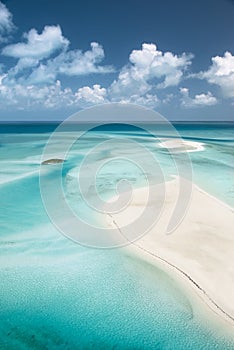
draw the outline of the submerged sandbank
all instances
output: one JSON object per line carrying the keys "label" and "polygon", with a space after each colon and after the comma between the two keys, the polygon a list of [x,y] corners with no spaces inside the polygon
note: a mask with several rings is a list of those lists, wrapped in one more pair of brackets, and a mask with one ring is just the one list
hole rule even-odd
{"label": "submerged sandbank", "polygon": [[[233,264],[234,238],[233,232],[234,220],[233,209],[200,189],[194,184],[190,205],[182,222],[171,235],[166,235],[166,230],[168,222],[176,202],[178,191],[178,179],[166,183],[166,199],[161,217],[156,225],[145,235],[137,241],[128,245],[127,251],[139,255],[143,259],[149,259],[158,266],[161,264],[177,279],[181,280],[201,298],[215,313],[221,316],[234,327],[234,268]],[[141,213],[146,203],[148,188],[142,188],[134,190],[131,205],[120,213],[111,215],[107,220],[109,225],[117,226],[120,232],[122,227],[131,222]],[[155,207],[157,204],[157,198],[155,198]]]}
{"label": "submerged sandbank", "polygon": [[179,139],[173,138],[175,139],[161,139],[161,142],[157,145],[160,147],[164,149],[168,149],[171,152],[179,153],[182,152],[194,152],[203,151],[204,149],[204,144],[200,142],[194,141],[190,141],[181,139],[177,138]]}

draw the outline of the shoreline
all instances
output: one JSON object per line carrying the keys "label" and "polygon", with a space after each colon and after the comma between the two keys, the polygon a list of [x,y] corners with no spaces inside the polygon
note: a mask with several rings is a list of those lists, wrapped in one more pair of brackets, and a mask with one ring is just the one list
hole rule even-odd
{"label": "shoreline", "polygon": [[[185,290],[189,290],[186,294],[193,305],[195,293],[197,301],[196,304],[201,304],[207,318],[207,310],[210,316],[216,318],[216,322],[223,323],[226,328],[231,328],[233,334],[234,320],[234,308],[230,306],[234,304],[234,273],[234,269],[228,270],[224,269],[231,263],[230,254],[225,254],[225,249],[227,242],[230,248],[234,248],[234,237],[231,237],[230,233],[234,223],[233,208],[225,203],[202,190],[197,185],[193,184],[192,202],[187,214],[185,216],[184,222],[176,229],[174,234],[166,236],[164,230],[160,233],[155,231],[164,228],[160,223],[150,230],[147,234],[136,241],[131,243],[124,248],[126,252],[136,254],[140,259],[149,260],[155,267],[160,268],[160,267],[176,281],[183,285]],[[128,223],[130,213],[136,214],[139,209],[139,203],[144,206],[144,201],[141,202],[142,194],[147,190],[145,187],[134,190],[138,203],[132,202],[130,206],[130,212],[122,214],[108,215],[114,225],[122,235],[121,227]],[[167,190],[174,192],[177,179],[166,182]],[[189,245],[195,245],[194,251],[190,249],[192,253],[192,258],[186,250],[187,247],[184,241],[187,237]],[[200,226],[205,227],[210,227],[210,237],[207,236],[207,232],[203,234],[199,231]],[[170,203],[166,203],[166,216],[170,215]],[[208,207],[208,212],[199,216],[201,209]],[[208,238],[213,239],[213,247],[207,243]],[[175,198],[175,193],[171,194],[171,199]],[[188,237],[190,229],[194,232]],[[212,220],[213,218],[216,223],[212,226]],[[223,275],[223,281],[218,277]],[[204,252],[208,254],[204,258]],[[203,249],[202,254],[198,253]],[[194,224],[192,228],[189,224]],[[225,221],[228,217],[229,221]],[[222,233],[226,231],[226,235]]]}

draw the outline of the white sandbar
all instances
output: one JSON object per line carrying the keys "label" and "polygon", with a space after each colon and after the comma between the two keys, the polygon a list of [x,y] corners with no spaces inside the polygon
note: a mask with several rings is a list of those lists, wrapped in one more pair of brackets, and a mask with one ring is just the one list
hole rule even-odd
{"label": "white sandbar", "polygon": [[[178,195],[178,179],[166,182],[166,202],[160,219],[156,225],[145,235],[136,242],[129,244],[127,250],[137,254],[144,260],[150,258],[153,263],[158,266],[164,264],[176,280],[180,279],[187,284],[189,288],[196,292],[206,305],[230,324],[234,326],[234,213],[233,209],[200,189],[195,184],[193,187],[191,202],[183,221],[172,234],[166,235],[166,229]],[[117,226],[119,230],[131,221],[141,213],[146,204],[148,190],[146,187],[134,190],[132,203],[125,211],[112,215],[108,220],[109,226],[112,219],[112,226]],[[157,198],[155,198],[155,207],[157,204]]]}
{"label": "white sandbar", "polygon": [[164,148],[177,153],[182,152],[194,152],[203,151],[204,149],[204,144],[200,142],[184,140],[182,139],[178,139],[174,138],[176,139],[161,139],[161,141],[158,145],[159,147]]}

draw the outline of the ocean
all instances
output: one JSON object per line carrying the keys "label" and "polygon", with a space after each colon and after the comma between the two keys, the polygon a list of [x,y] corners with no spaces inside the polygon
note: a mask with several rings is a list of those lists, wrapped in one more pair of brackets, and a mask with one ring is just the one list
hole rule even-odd
{"label": "ocean", "polygon": [[[0,321],[0,349],[26,350],[31,349],[122,349],[193,350],[234,349],[234,336],[231,340],[221,328],[210,323],[199,310],[194,309],[188,297],[177,282],[164,272],[128,254],[121,249],[98,249],[93,245],[85,244],[86,232],[78,232],[76,242],[63,235],[51,221],[49,211],[41,197],[41,177],[51,200],[50,205],[56,208],[58,204],[54,182],[59,173],[57,165],[41,165],[41,157],[46,144],[58,124],[0,124],[0,199],[1,203],[0,220]],[[167,180],[178,174],[177,159],[181,157],[180,151],[172,155],[160,142],[175,137],[161,126],[157,126],[158,139],[141,128],[122,124],[110,124],[87,131],[72,145],[63,164],[61,182],[66,202],[83,221],[93,225],[103,225],[101,213],[95,211],[87,201],[95,202],[92,197],[95,189],[103,202],[116,195],[116,186],[123,177],[134,188],[147,185],[147,176],[154,176],[155,181]],[[173,126],[185,141],[197,145],[189,154],[192,181],[205,191],[230,206],[234,206],[234,183],[233,179],[234,159],[234,124],[177,123]],[[76,128],[71,125],[60,137],[59,147],[70,143],[76,135]],[[157,174],[153,173],[153,167],[145,156],[144,149],[148,150],[157,161],[161,169]],[[83,194],[78,184],[78,173],[86,160],[82,177],[88,185]],[[109,141],[117,141],[120,137],[120,147],[110,147]],[[94,179],[92,171],[94,164],[99,173]],[[129,139],[142,149],[138,150],[128,143]],[[56,152],[50,154],[50,158],[58,158]],[[101,148],[94,148],[101,143]],[[79,234],[82,238],[79,245]],[[137,158],[141,166],[136,164]]]}

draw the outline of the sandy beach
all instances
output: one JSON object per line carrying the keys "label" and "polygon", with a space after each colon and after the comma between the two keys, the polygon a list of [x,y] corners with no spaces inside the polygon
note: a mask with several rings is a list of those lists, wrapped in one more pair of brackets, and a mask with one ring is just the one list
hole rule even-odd
{"label": "sandy beach", "polygon": [[[178,178],[166,183],[166,199],[161,217],[156,225],[145,235],[137,241],[132,243],[125,248],[128,253],[136,254],[142,259],[147,260],[159,267],[163,268],[177,280],[180,280],[184,286],[191,290],[202,300],[206,308],[208,307],[214,311],[210,314],[218,314],[224,322],[234,327],[234,268],[233,263],[234,241],[233,227],[234,225],[234,212],[232,208],[203,191],[194,184],[192,193],[191,202],[183,221],[171,235],[166,234],[167,225],[175,204],[178,193]],[[107,218],[108,225],[117,226],[121,233],[121,228],[138,216],[142,211],[147,201],[148,188],[142,188],[134,190],[131,203],[124,211]],[[155,207],[157,204],[157,198],[155,198]]]}

